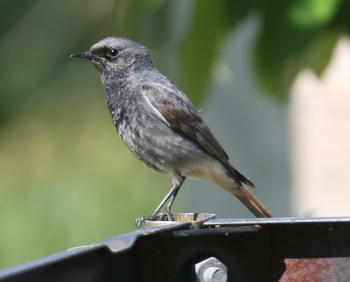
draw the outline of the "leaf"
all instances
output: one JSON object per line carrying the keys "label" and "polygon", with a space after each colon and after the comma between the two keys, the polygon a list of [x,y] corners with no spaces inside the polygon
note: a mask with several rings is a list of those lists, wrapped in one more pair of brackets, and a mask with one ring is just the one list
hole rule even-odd
{"label": "leaf", "polygon": [[[306,23],[306,16],[307,12],[297,18],[294,11],[299,9],[298,5],[305,1],[281,1],[272,0],[268,1],[264,1],[261,7],[262,17],[263,15],[262,26],[255,48],[254,58],[255,68],[259,85],[278,99],[284,99],[287,95],[290,86],[298,72],[303,68],[308,66],[316,69],[316,73],[321,73],[329,61],[330,56],[338,34],[329,29],[325,32],[325,26],[331,19],[331,12],[322,17],[318,16],[310,17]],[[309,11],[309,15],[313,14],[318,15],[315,11],[318,5],[315,1]],[[331,1],[335,6],[338,1]]]}
{"label": "leaf", "polygon": [[250,12],[255,9],[256,5],[259,1],[257,0],[239,1],[207,1],[197,0],[194,5],[193,12],[187,35],[183,42],[180,52],[180,84],[182,89],[195,105],[198,105],[205,95],[206,90],[209,84],[212,70],[218,55],[227,36],[232,27],[246,16]]}
{"label": "leaf", "polygon": [[319,77],[327,66],[332,55],[333,50],[341,34],[339,31],[333,30],[325,30],[320,33],[316,36],[314,40],[307,49],[305,53],[305,66],[312,69]]}
{"label": "leaf", "polygon": [[180,54],[180,82],[181,88],[191,100],[194,104],[198,104],[204,94],[209,82],[211,69],[227,31],[223,20],[220,2],[212,1],[202,1],[198,0],[195,4],[192,20],[189,27],[189,31],[181,47]]}

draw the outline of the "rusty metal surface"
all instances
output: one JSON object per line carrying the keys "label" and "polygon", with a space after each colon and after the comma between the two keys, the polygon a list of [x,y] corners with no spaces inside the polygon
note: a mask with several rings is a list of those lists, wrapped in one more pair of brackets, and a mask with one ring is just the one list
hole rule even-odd
{"label": "rusty metal surface", "polygon": [[[334,271],[336,267],[337,262],[343,262],[343,258],[347,259],[350,258],[350,223],[349,219],[343,218],[336,220],[333,218],[319,219],[321,218],[300,219],[294,220],[280,224],[267,224],[273,237],[271,237],[273,260],[273,276],[274,280],[285,281],[350,281],[339,279],[341,277],[350,277],[350,268],[339,268],[337,272]],[[319,277],[315,280],[310,280],[305,278],[306,273],[310,277]],[[328,268],[324,268],[321,273],[320,269],[324,266],[326,262],[330,263]]]}
{"label": "rusty metal surface", "polygon": [[280,281],[344,281],[350,281],[350,257],[337,257],[335,258],[299,258],[285,259],[286,270],[281,277]]}

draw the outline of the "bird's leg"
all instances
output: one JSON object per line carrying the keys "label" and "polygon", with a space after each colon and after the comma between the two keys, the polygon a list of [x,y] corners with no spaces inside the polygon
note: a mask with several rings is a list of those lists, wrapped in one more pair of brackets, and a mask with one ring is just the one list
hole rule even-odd
{"label": "bird's leg", "polygon": [[[172,180],[173,184],[173,186],[166,196],[165,197],[158,206],[151,216],[147,217],[145,216],[138,218],[135,222],[137,227],[140,228],[143,221],[148,220],[162,220],[164,216],[166,216],[168,220],[173,220],[170,212],[171,208],[172,205],[178,192],[182,185],[186,177],[182,176],[179,172],[175,172]],[[166,208],[163,212],[159,212],[164,205],[169,199],[170,197],[170,200]]]}
{"label": "bird's leg", "polygon": [[173,220],[173,219],[171,215],[171,208],[173,204],[177,194],[181,187],[183,183],[186,178],[185,176],[181,176],[180,174],[175,174],[173,180],[173,185],[174,183],[173,189],[174,187],[176,188],[173,192],[169,202],[166,208],[163,212],[163,215],[167,216],[167,217],[169,221]]}
{"label": "bird's leg", "polygon": [[170,191],[168,193],[158,206],[154,212],[152,213],[151,217],[156,218],[159,213],[161,209],[164,205],[169,199],[171,196],[173,200],[173,196],[176,191],[176,194],[179,188],[174,184]]}

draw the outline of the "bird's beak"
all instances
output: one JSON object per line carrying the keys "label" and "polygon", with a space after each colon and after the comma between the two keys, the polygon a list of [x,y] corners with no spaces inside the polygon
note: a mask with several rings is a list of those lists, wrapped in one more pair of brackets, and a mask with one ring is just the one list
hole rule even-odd
{"label": "bird's beak", "polygon": [[83,52],[81,53],[76,53],[71,55],[70,57],[86,58],[87,59],[95,59],[99,57],[95,55],[90,52]]}

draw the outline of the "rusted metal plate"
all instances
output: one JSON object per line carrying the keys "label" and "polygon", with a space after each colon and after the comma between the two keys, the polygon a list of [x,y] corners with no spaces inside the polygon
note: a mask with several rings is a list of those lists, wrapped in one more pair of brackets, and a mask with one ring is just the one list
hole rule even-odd
{"label": "rusted metal plate", "polygon": [[344,281],[350,281],[350,257],[338,257],[336,258],[288,258],[283,261],[285,261],[286,269],[281,278],[280,281]]}

